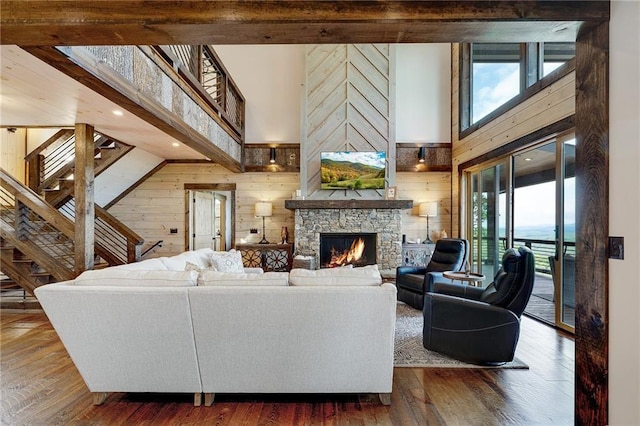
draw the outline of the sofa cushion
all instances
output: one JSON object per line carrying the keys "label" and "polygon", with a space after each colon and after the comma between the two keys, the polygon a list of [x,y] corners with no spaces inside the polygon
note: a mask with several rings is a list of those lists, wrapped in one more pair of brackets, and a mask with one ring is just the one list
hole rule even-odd
{"label": "sofa cushion", "polygon": [[109,269],[130,270],[147,270],[149,271],[156,270],[160,271],[168,269],[160,258],[154,258],[136,262],[115,266]]}
{"label": "sofa cushion", "polygon": [[379,285],[383,282],[377,265],[368,265],[363,267],[347,268],[329,268],[317,270],[310,270],[297,268],[292,270],[289,274],[289,283],[293,286],[317,286],[321,285],[332,286],[360,286],[358,285],[369,286]]}
{"label": "sofa cushion", "polygon": [[234,273],[206,270],[201,273],[198,281],[198,285],[211,286],[287,286],[289,273],[285,272],[268,272],[260,274],[252,273]]}
{"label": "sofa cushion", "polygon": [[190,262],[204,268],[211,266],[211,254],[215,252],[209,248],[206,248],[197,250],[184,252],[175,256],[160,258],[163,263],[169,270],[178,271],[185,271],[186,262]]}
{"label": "sofa cushion", "polygon": [[244,273],[242,258],[241,252],[234,249],[227,252],[212,252],[210,257],[212,266],[218,271],[222,272],[237,273]]}
{"label": "sofa cushion", "polygon": [[110,286],[165,287],[188,287],[197,285],[198,271],[173,271],[159,270],[161,271],[127,270],[110,268],[106,268],[101,270],[95,270],[85,271],[74,280],[74,284],[78,286]]}

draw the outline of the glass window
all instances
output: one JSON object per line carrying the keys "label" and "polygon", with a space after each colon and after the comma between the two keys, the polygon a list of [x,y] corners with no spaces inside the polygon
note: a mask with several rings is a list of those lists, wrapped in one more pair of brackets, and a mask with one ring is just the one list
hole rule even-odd
{"label": "glass window", "polygon": [[575,43],[544,43],[542,51],[543,57],[542,64],[543,62],[543,69],[542,76],[546,76],[574,57],[575,57]]}
{"label": "glass window", "polygon": [[575,57],[575,42],[548,42],[546,43],[466,43],[461,45],[460,94],[460,128],[463,132],[513,99],[530,95],[540,89],[536,83]]}
{"label": "glass window", "polygon": [[521,61],[519,44],[472,44],[472,87],[472,113],[471,122],[475,123],[520,93],[520,65]]}

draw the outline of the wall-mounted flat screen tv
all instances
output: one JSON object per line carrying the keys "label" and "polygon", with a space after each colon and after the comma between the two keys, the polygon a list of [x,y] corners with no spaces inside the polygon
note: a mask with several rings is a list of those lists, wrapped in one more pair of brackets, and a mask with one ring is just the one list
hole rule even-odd
{"label": "wall-mounted flat screen tv", "polygon": [[385,189],[386,155],[384,151],[373,152],[335,151],[337,152],[321,152],[321,189],[335,190],[340,189],[362,190],[367,189]]}

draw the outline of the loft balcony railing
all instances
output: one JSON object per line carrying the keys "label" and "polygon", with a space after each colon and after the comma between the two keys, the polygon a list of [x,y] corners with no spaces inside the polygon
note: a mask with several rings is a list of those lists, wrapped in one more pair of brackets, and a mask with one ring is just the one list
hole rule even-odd
{"label": "loft balcony railing", "polygon": [[244,121],[245,99],[219,58],[211,47],[206,45],[191,46],[187,45],[152,46],[168,64],[195,90],[201,94],[203,99],[216,110],[219,115],[232,129],[241,141],[244,133]]}

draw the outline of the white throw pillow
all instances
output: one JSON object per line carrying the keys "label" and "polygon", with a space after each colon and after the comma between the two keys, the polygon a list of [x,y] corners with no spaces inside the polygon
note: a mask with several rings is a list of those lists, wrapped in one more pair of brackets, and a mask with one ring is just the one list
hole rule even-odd
{"label": "white throw pillow", "polygon": [[106,269],[85,271],[74,280],[76,286],[129,286],[133,287],[137,286],[152,287],[188,287],[197,285],[198,271],[159,271],[127,270],[107,268]]}
{"label": "white throw pillow", "polygon": [[207,268],[203,268],[193,263],[187,261],[185,267],[185,271],[198,271],[197,285],[203,285],[203,276],[204,272],[209,271],[215,271],[217,270],[213,267]]}
{"label": "white throw pillow", "polygon": [[372,286],[382,285],[382,279],[377,265],[368,265],[363,267],[347,268],[328,268],[317,270],[310,270],[298,268],[292,269],[289,275],[289,283],[293,286]]}
{"label": "white throw pillow", "polygon": [[216,270],[221,272],[238,273],[244,273],[242,258],[241,252],[234,249],[227,252],[213,252],[211,255],[211,264]]}
{"label": "white throw pillow", "polygon": [[211,286],[288,286],[288,272],[267,272],[262,274],[248,273],[228,273],[217,271],[205,270],[201,275],[198,285]]}
{"label": "white throw pillow", "polygon": [[214,250],[210,248],[204,248],[196,250],[184,252],[180,255],[187,257],[187,261],[188,261],[201,267],[202,268],[207,268],[211,266],[211,256],[214,252]]}

